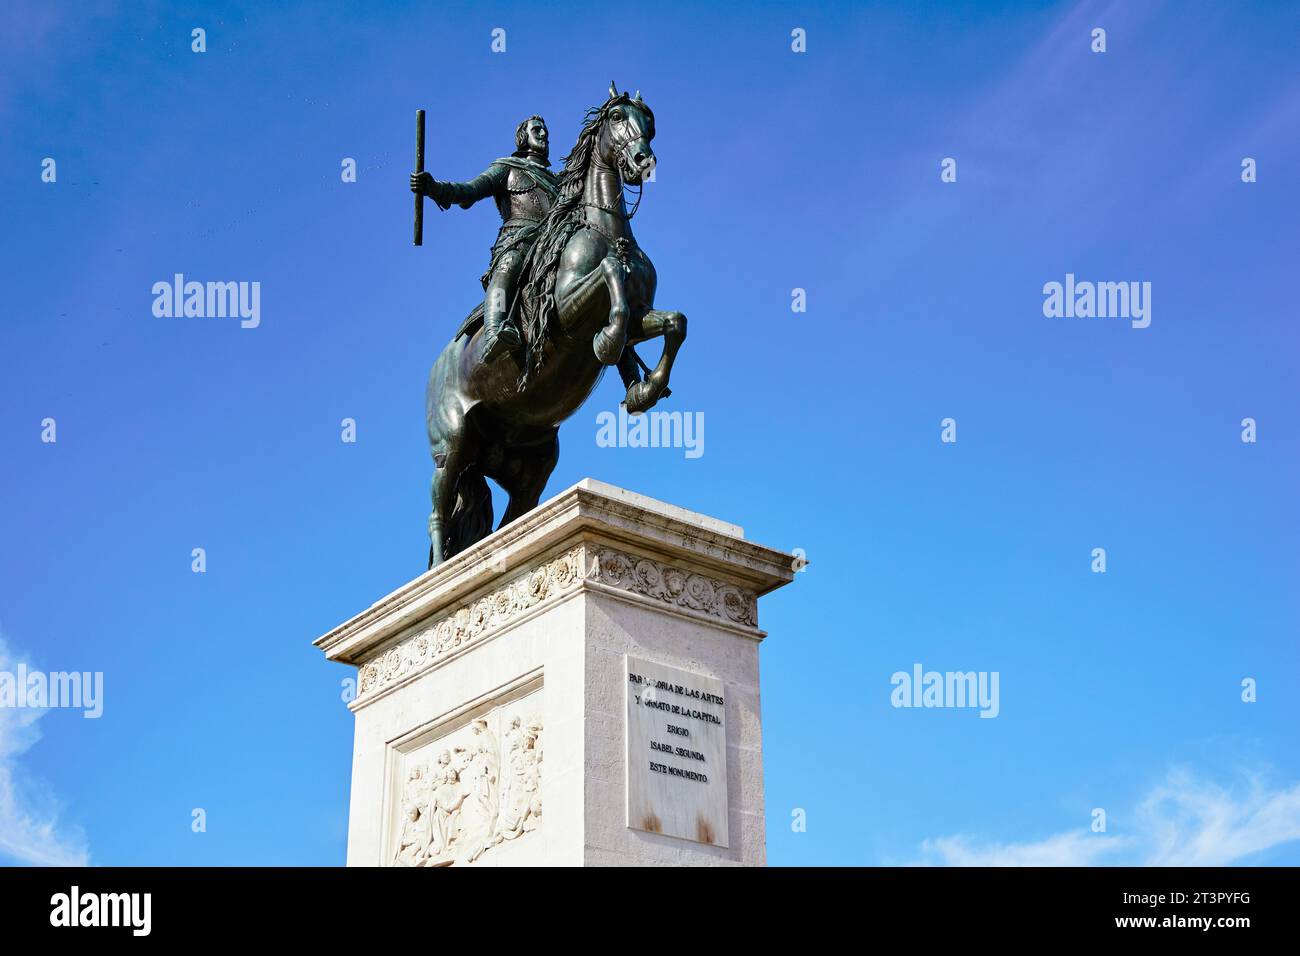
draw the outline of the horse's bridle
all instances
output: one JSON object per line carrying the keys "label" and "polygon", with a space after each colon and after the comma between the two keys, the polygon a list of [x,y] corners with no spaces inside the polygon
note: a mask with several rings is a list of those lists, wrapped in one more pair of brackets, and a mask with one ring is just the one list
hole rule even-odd
{"label": "horse's bridle", "polygon": [[[619,156],[626,160],[626,149],[637,137],[629,136],[621,140],[617,140],[611,135],[612,144]],[[644,189],[644,179],[638,187],[638,192],[631,210],[625,214],[627,220],[631,221],[639,208]],[[617,214],[618,210],[607,208],[594,203],[583,202],[583,205],[601,209],[606,212]],[[629,187],[620,169],[613,168],[619,175],[621,189],[625,191]],[[594,156],[591,163],[598,168],[611,169],[602,163]],[[610,119],[607,115],[604,122],[609,125]],[[626,203],[624,199],[624,207],[626,210]],[[641,136],[645,135],[642,131]]]}

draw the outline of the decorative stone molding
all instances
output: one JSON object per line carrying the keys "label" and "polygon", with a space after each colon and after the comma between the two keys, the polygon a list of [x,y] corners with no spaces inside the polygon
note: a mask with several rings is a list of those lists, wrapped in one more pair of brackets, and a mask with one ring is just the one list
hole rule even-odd
{"label": "decorative stone molding", "polygon": [[553,595],[570,590],[583,578],[582,548],[574,548],[565,554],[512,579],[509,583],[439,618],[362,666],[358,698],[375,692],[450,655],[458,649],[478,641]]}
{"label": "decorative stone molding", "polygon": [[634,556],[609,548],[597,550],[588,579],[681,607],[704,613],[738,625],[757,627],[757,599],[754,593],[708,577],[664,564],[648,558]]}
{"label": "decorative stone molding", "polygon": [[359,694],[347,704],[354,720],[346,861],[361,867],[648,865],[764,865],[766,843],[758,656],[763,639],[756,602],[797,578],[795,557],[752,541],[734,524],[585,478],[460,553],[399,585],[314,641],[328,660],[352,667]]}
{"label": "decorative stone molding", "polygon": [[378,692],[492,634],[548,598],[573,590],[587,580],[706,615],[734,625],[757,628],[757,598],[755,593],[710,577],[608,547],[586,548],[579,546],[512,579],[509,583],[441,616],[361,666],[358,699]]}
{"label": "decorative stone molding", "polygon": [[[704,574],[722,605],[709,604],[707,591],[698,583],[691,584],[684,601],[670,589],[660,593],[651,579],[631,584],[615,574],[613,584],[588,579],[590,587],[615,588],[687,614],[713,616],[729,626],[752,627],[754,616],[741,610],[746,595],[761,596],[792,581],[797,565],[789,554],[745,540],[740,527],[591,479],[584,479],[451,559],[408,582],[314,641],[329,659],[362,668],[454,606],[477,603],[472,596],[499,587],[518,570],[545,561],[560,548],[583,548],[585,568],[593,561],[593,551],[606,545],[640,555],[654,555],[684,572]],[[733,586],[741,592],[718,591]],[[373,674],[369,686],[380,684]]]}

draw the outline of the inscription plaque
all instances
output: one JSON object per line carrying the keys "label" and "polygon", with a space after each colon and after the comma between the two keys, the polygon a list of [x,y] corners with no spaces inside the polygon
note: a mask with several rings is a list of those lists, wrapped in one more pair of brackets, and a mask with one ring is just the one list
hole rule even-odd
{"label": "inscription plaque", "polygon": [[729,846],[724,685],[720,680],[662,664],[625,656],[627,727],[627,825],[632,828],[723,847]]}

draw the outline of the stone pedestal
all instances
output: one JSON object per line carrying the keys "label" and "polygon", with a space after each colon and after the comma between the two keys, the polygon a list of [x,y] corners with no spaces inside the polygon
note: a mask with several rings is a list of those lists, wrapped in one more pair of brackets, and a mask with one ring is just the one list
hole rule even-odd
{"label": "stone pedestal", "polygon": [[348,853],[348,865],[454,865],[764,864],[765,840],[759,686],[757,597],[792,580],[792,556],[746,541],[739,527],[589,479],[578,483],[453,559],[408,583],[315,642],[330,659],[358,667]]}

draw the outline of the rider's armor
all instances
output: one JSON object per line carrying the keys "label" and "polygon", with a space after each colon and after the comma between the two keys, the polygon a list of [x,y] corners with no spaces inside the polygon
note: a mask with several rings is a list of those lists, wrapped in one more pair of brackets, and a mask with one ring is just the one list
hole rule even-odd
{"label": "rider's armor", "polygon": [[482,174],[467,182],[460,183],[435,181],[429,189],[429,195],[444,210],[455,204],[467,209],[477,202],[490,196],[494,199],[503,222],[492,249],[489,268],[481,278],[485,290],[484,323],[485,360],[521,344],[518,331],[509,321],[514,296],[523,260],[537,233],[540,222],[557,197],[557,180],[544,159],[529,151],[519,150],[513,156],[496,159]]}

